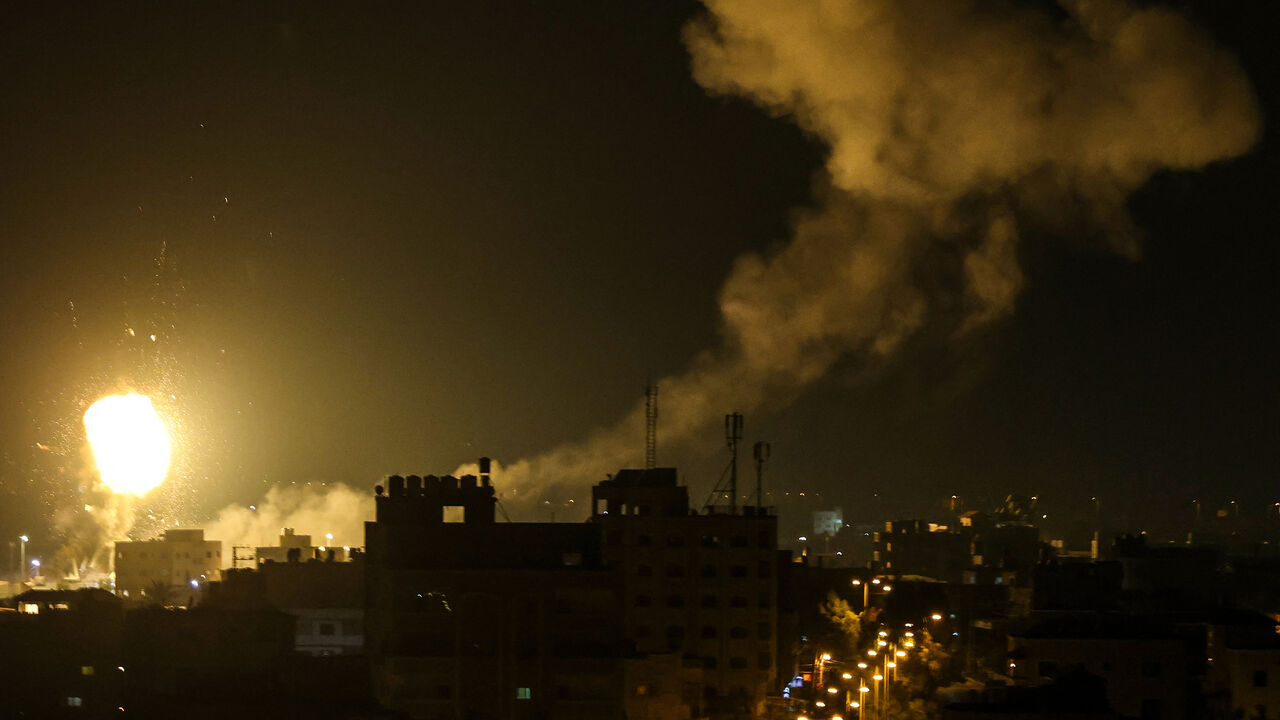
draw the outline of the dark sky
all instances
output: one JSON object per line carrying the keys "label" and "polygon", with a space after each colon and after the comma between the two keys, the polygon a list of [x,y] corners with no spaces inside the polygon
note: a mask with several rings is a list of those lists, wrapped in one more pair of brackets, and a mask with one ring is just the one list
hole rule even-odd
{"label": "dark sky", "polygon": [[[736,257],[786,243],[794,209],[810,203],[827,148],[784,117],[774,119],[746,100],[710,96],[692,80],[680,29],[701,10],[695,3],[508,3],[67,5],[29,5],[9,15],[0,36],[0,451],[0,528],[8,535],[71,499],[84,477],[79,415],[100,394],[127,386],[176,396],[163,407],[181,422],[179,478],[161,492],[168,509],[192,517],[257,497],[273,482],[342,481],[364,488],[391,472],[443,473],[484,453],[508,462],[578,439],[617,420],[639,400],[647,379],[677,373],[719,340],[717,294]],[[873,372],[853,361],[748,419],[748,438],[773,440],[776,488],[819,490],[849,510],[877,490],[902,509],[934,508],[946,494],[994,499],[1014,490],[1067,500],[1099,493],[1136,509],[1198,496],[1280,501],[1280,403],[1272,348],[1277,346],[1277,151],[1268,136],[1254,153],[1202,173],[1162,173],[1132,197],[1128,208],[1146,238],[1136,263],[1062,231],[1026,239],[1020,251],[1027,282],[1013,315],[962,339],[923,330]],[[1201,2],[1195,20],[1238,54],[1269,116],[1276,108],[1275,4],[1260,2]],[[708,489],[724,460],[720,431],[712,427],[702,452],[660,458],[683,467],[696,496]]]}

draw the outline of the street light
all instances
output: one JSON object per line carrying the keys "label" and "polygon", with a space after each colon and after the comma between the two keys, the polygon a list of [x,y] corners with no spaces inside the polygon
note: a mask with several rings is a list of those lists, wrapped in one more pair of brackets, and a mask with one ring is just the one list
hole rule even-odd
{"label": "street light", "polygon": [[935,621],[938,621],[942,620],[942,615],[938,613],[935,613],[931,615],[931,619]]}
{"label": "street light", "polygon": [[21,547],[19,568],[22,572],[27,566],[25,554],[26,545],[29,541],[29,536],[25,535],[20,535],[18,539],[21,541]]}

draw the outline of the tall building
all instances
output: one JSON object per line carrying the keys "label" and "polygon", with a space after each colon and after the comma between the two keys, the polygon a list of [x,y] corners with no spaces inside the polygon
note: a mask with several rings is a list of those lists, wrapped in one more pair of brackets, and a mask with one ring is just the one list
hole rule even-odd
{"label": "tall building", "polygon": [[162,538],[138,542],[117,542],[115,548],[116,595],[132,601],[185,604],[185,600],[201,593],[206,583],[218,579],[221,565],[221,541],[205,540],[202,529],[168,529]]}
{"label": "tall building", "polygon": [[[495,496],[487,475],[461,477],[390,476],[386,490],[378,487],[375,521],[366,523],[366,646],[371,664],[375,696],[384,707],[417,718],[622,718],[628,649],[622,635],[617,574],[602,563],[599,525],[580,523],[495,523]],[[462,508],[461,522],[446,522],[457,514],[446,510]]]}
{"label": "tall building", "polygon": [[591,523],[603,531],[603,560],[621,572],[626,637],[634,640],[636,650],[643,654],[677,653],[702,668],[701,706],[712,716],[743,716],[757,712],[774,677],[777,636],[777,518],[764,508],[745,507],[735,514],[723,508],[709,508],[702,514],[691,511],[687,488],[679,485],[675,468],[625,469],[594,487]]}

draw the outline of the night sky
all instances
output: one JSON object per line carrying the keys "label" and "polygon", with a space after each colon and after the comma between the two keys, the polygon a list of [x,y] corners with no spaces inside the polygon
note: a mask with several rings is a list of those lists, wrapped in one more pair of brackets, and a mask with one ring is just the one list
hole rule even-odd
{"label": "night sky", "polygon": [[[47,522],[92,484],[78,418],[97,396],[131,386],[147,393],[180,425],[177,468],[153,500],[174,515],[198,520],[230,502],[255,502],[272,484],[340,482],[367,489],[388,473],[446,473],[484,454],[510,464],[612,427],[641,401],[647,381],[679,374],[728,342],[717,299],[743,253],[775,254],[788,245],[798,216],[824,202],[829,141],[788,112],[698,84],[684,28],[707,11],[696,3],[463,3],[393,3],[26,6],[10,12],[0,36],[0,453],[0,528],[7,536]],[[925,512],[955,492],[983,505],[1015,491],[1070,505],[1095,494],[1140,521],[1200,497],[1211,503],[1237,498],[1259,512],[1280,498],[1280,404],[1273,347],[1279,346],[1277,147],[1270,136],[1277,97],[1274,2],[1205,2],[1178,7],[1240,62],[1258,97],[1263,136],[1250,153],[1198,172],[1158,171],[1126,199],[1142,252],[1134,259],[1114,250],[1106,227],[1068,212],[1021,221],[1016,256],[1024,278],[1009,311],[961,333],[947,311],[932,314],[883,356],[839,352],[818,377],[715,412],[747,411],[747,441],[772,441],[771,488],[822,493],[852,516],[877,491],[896,512]],[[679,466],[697,501],[709,491],[726,461],[719,422],[665,445],[660,421],[659,464]],[[933,308],[950,303],[945,258],[914,267]],[[643,462],[643,435],[635,433],[633,467]],[[608,456],[594,473],[601,479],[620,464]]]}

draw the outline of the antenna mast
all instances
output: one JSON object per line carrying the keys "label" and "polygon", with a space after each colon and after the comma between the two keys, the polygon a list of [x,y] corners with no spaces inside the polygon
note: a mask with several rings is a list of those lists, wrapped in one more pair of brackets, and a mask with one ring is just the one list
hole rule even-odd
{"label": "antenna mast", "polygon": [[646,386],[645,414],[646,430],[645,463],[645,469],[654,469],[656,465],[656,434],[658,411],[658,385],[651,383]]}
{"label": "antenna mast", "polygon": [[743,415],[736,412],[725,416],[725,434],[727,445],[731,454],[730,477],[730,514],[736,514],[737,504],[737,446],[743,435]]}
{"label": "antenna mast", "polygon": [[771,453],[771,447],[769,443],[762,441],[757,441],[753,447],[753,455],[756,462],[756,503],[757,513],[761,513],[762,503],[762,491],[764,466]]}

